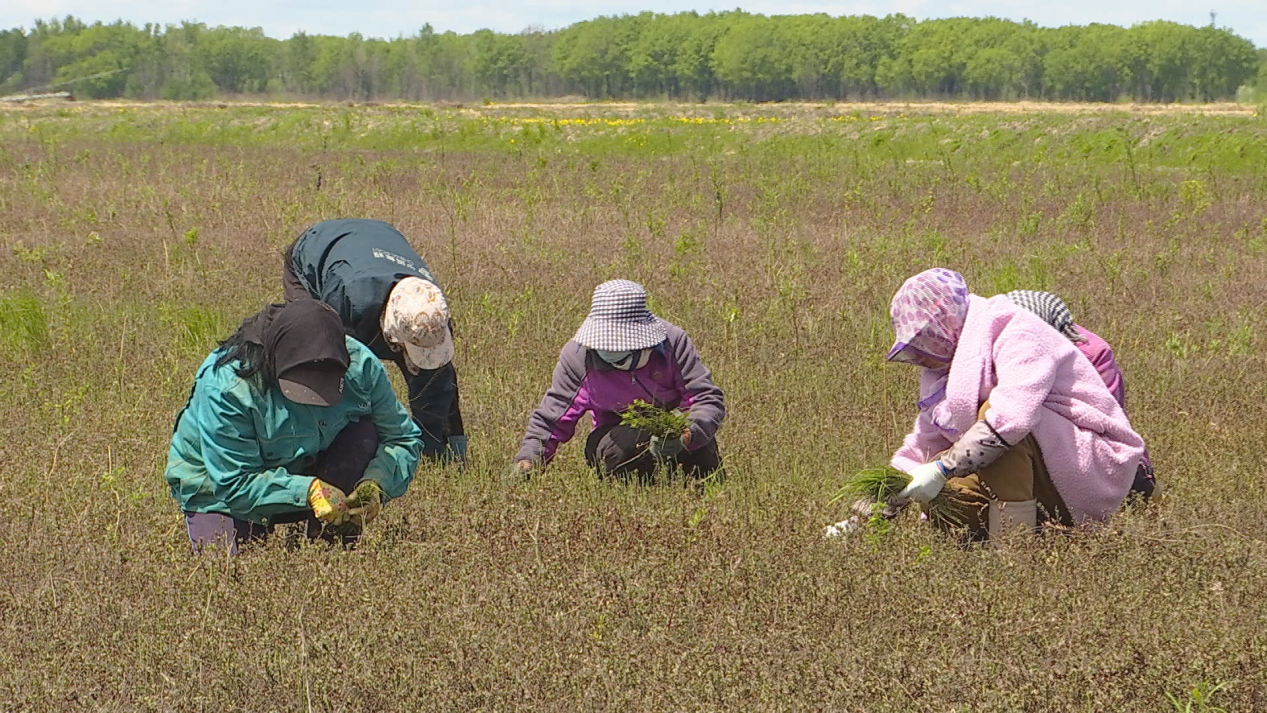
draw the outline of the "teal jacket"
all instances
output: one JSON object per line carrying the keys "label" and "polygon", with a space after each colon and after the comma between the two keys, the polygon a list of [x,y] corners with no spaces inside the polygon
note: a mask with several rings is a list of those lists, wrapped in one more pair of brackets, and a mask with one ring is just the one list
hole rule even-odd
{"label": "teal jacket", "polygon": [[379,431],[379,449],[364,476],[379,483],[388,499],[403,495],[412,479],[421,450],[420,431],[399,402],[381,362],[366,347],[350,337],[346,340],[351,362],[345,378],[343,402],[331,408],[300,405],[286,399],[274,385],[261,390],[257,379],[244,380],[236,374],[237,361],[216,369],[217,349],[200,366],[187,406],[178,417],[171,443],[165,477],[175,498],[184,512],[225,514],[243,520],[266,523],[274,516],[308,509],[307,496],[317,455],[328,447],[346,425],[368,417]]}

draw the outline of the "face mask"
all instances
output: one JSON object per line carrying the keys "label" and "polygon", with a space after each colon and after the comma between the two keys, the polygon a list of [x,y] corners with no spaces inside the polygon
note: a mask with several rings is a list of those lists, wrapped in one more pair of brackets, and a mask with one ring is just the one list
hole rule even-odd
{"label": "face mask", "polygon": [[629,371],[645,366],[649,361],[651,353],[650,349],[635,351],[620,351],[616,352],[601,350],[594,350],[600,359],[617,369]]}
{"label": "face mask", "polygon": [[913,350],[908,349],[894,356],[890,361],[896,363],[903,363],[910,364],[936,371],[949,368],[950,363],[942,361],[932,356]]}

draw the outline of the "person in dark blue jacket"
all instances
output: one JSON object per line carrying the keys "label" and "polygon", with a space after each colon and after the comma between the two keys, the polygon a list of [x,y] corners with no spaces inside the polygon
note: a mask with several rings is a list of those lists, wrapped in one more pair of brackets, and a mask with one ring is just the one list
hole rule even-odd
{"label": "person in dark blue jacket", "polygon": [[422,432],[424,458],[464,461],[468,445],[459,406],[457,374],[452,362],[454,354],[451,317],[445,296],[421,257],[398,230],[386,222],[366,219],[341,219],[319,222],[308,229],[285,251],[283,283],[286,301],[312,297],[332,306],[341,318],[347,334],[367,346],[378,358],[395,362],[406,379],[411,414]]}

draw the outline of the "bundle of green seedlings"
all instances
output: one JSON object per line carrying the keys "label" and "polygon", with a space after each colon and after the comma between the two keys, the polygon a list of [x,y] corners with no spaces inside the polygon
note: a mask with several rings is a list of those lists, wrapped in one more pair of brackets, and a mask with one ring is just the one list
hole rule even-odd
{"label": "bundle of green seedlings", "polygon": [[[912,481],[912,477],[890,465],[861,469],[848,479],[837,494],[830,502],[834,503],[844,498],[849,497],[870,502],[884,507]],[[963,525],[962,512],[974,506],[960,497],[954,489],[945,488],[928,504],[929,516],[958,525]]]}
{"label": "bundle of green seedlings", "polygon": [[686,414],[677,409],[670,410],[659,407],[642,400],[634,400],[621,414],[621,425],[635,428],[651,435],[666,438],[680,437],[689,424]]}
{"label": "bundle of green seedlings", "polygon": [[[676,409],[666,409],[641,400],[634,400],[621,414],[621,425],[637,429],[653,437],[658,437],[666,440],[679,439],[689,423],[687,415]],[[657,469],[665,478],[674,468]],[[647,452],[653,452],[653,446],[648,443]],[[660,456],[656,455],[658,461]]]}

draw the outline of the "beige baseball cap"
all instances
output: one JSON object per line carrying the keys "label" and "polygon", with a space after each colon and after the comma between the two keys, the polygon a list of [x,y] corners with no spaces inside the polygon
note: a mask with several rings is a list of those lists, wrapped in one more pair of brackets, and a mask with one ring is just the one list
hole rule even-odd
{"label": "beige baseball cap", "polygon": [[403,347],[411,364],[420,369],[436,369],[450,363],[454,356],[454,346],[449,326],[450,314],[446,299],[437,285],[417,277],[405,277],[391,290],[382,317],[382,331],[388,342]]}

